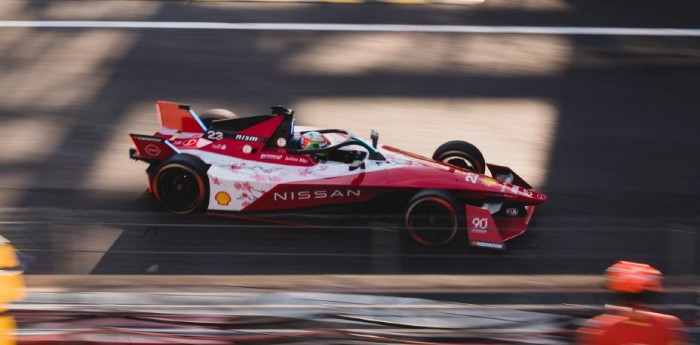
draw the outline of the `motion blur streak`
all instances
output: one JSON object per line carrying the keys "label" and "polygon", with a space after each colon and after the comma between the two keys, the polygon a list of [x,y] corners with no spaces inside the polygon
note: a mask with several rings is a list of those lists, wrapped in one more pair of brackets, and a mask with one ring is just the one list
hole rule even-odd
{"label": "motion blur streak", "polygon": [[[65,139],[69,134],[69,129],[84,121],[92,121],[98,114],[76,111],[84,104],[94,98],[104,84],[110,79],[113,72],[110,65],[128,51],[135,38],[134,34],[100,30],[77,32],[36,32],[24,29],[13,30],[12,34],[0,35],[0,50],[6,63],[0,66],[0,87],[3,91],[3,125],[0,133],[3,138],[12,140],[12,150],[3,150],[0,159],[6,169],[0,170],[0,181],[18,181],[12,176],[22,176],[22,181],[33,174],[36,165],[43,163]],[[51,188],[80,187],[83,182],[67,176],[59,186],[53,181],[41,181]],[[3,196],[2,205],[12,205],[14,196],[10,193]],[[11,187],[23,188],[28,186],[20,184]]]}
{"label": "motion blur streak", "polygon": [[[48,117],[25,118],[14,118],[3,120],[0,130],[0,137],[6,142],[12,143],[12,149],[0,150],[0,164],[5,164],[9,165],[35,162],[43,159],[51,152],[46,149],[57,145],[63,138],[65,134],[65,128],[55,125]],[[31,137],[27,137],[27,133],[31,133]],[[36,138],[42,138],[37,141]]]}
{"label": "motion blur streak", "polygon": [[95,18],[99,18],[105,20],[113,18],[116,19],[125,17],[132,19],[147,18],[155,14],[161,7],[158,2],[152,1],[91,1],[88,6],[83,2],[79,1],[75,2],[57,1],[46,1],[46,8],[42,11],[42,15],[52,18],[70,20]]}
{"label": "motion blur streak", "polygon": [[52,152],[51,150],[63,140],[67,130],[55,124],[49,116],[36,116],[32,118],[17,118],[3,119],[0,129],[0,137],[7,143],[12,143],[12,146],[0,151],[0,187],[3,191],[0,195],[0,207],[11,205],[16,197],[20,194],[22,189],[29,187],[30,183],[30,167],[42,161]]}
{"label": "motion blur streak", "polygon": [[516,9],[520,11],[543,11],[564,12],[568,12],[573,10],[572,6],[568,4],[563,0],[521,0],[519,1],[488,1],[484,7],[491,9],[509,9],[511,10]]}
{"label": "motion blur streak", "polygon": [[[558,123],[557,107],[549,101],[536,99],[436,98],[401,98],[379,97],[375,98],[322,98],[301,100],[295,107],[299,110],[298,120],[300,124],[317,127],[334,127],[346,128],[358,136],[368,137],[370,130],[375,128],[380,134],[380,143],[395,146],[430,157],[433,148],[438,146],[447,139],[467,138],[476,145],[495,163],[507,162],[538,189],[546,180],[546,175],[554,133]],[[440,134],[446,127],[449,123],[449,133]],[[440,119],[435,121],[425,121],[425,119]],[[518,150],[507,149],[517,146]],[[332,111],[333,117],[326,116]],[[355,110],[362,109],[362,113]]]}
{"label": "motion blur streak", "polygon": [[147,181],[145,173],[140,167],[139,163],[131,160],[126,164],[124,160],[125,154],[131,146],[130,142],[124,139],[130,133],[136,133],[146,128],[157,128],[158,124],[153,101],[135,104],[126,110],[119,123],[110,130],[109,137],[105,137],[105,145],[99,155],[100,159],[91,166],[86,181],[86,187],[95,190],[114,190],[131,191],[138,193],[143,191],[143,185],[134,181],[145,183]]}
{"label": "motion blur streak", "polygon": [[[370,33],[355,33],[328,36],[321,39],[314,37],[303,43],[311,47],[287,58],[288,62],[282,65],[285,72],[299,74],[324,75],[370,75],[377,72],[406,73],[425,75],[440,73],[497,76],[545,76],[554,75],[567,68],[571,59],[571,46],[567,38],[561,36],[483,35],[452,35],[434,36],[430,34]],[[429,50],[432,54],[423,54],[425,50]],[[265,46],[277,46],[269,42]]]}
{"label": "motion blur streak", "polygon": [[0,21],[0,27],[9,28],[99,28],[122,29],[193,29],[216,30],[269,30],[292,31],[385,32],[422,32],[445,33],[474,33],[507,34],[584,35],[603,35],[654,36],[686,36],[695,37],[700,36],[700,29],[652,28],[585,27],[554,27],[532,26],[481,26],[459,25],[412,25],[390,24],[338,24],[316,23],[237,23],[215,22],[178,22],[116,21]]}
{"label": "motion blur streak", "polygon": [[[57,157],[55,149],[67,140],[72,128],[100,116],[93,112],[82,112],[84,104],[94,99],[105,84],[113,77],[111,64],[119,60],[129,51],[137,36],[133,33],[99,30],[75,32],[39,31],[29,28],[4,29],[0,37],[0,54],[4,63],[0,66],[2,99],[0,135],[6,143],[11,142],[11,148],[0,151],[0,207],[14,206],[16,202],[31,185],[39,184],[52,188],[81,187],[82,181],[67,176],[58,183],[55,179],[38,181],[34,176],[38,168],[46,161]],[[30,6],[26,2],[2,1],[0,5],[0,13],[21,18],[36,16],[47,16],[57,19],[101,18],[138,19],[152,15],[161,5],[154,3],[93,2],[88,6],[81,2],[47,2]]]}
{"label": "motion blur streak", "polygon": [[[12,64],[4,64],[0,71],[3,76],[1,81],[4,90],[3,107],[13,109],[27,116],[27,111],[47,111],[74,106],[92,98],[100,86],[110,78],[111,71],[108,67],[110,61],[118,60],[129,48],[134,39],[134,35],[110,31],[58,32],[35,32],[31,30],[26,30],[20,33],[15,32],[1,36],[0,43],[4,60],[16,62]],[[79,83],[75,83],[76,77],[90,76]],[[49,71],[61,71],[61,73],[46,73]]]}
{"label": "motion blur streak", "polygon": [[[92,224],[90,225],[51,225],[51,239],[54,244],[55,254],[54,252],[52,265],[57,269],[63,270],[71,274],[89,274],[100,261],[107,251],[124,231],[114,227]],[[89,241],[83,240],[90,237]]]}

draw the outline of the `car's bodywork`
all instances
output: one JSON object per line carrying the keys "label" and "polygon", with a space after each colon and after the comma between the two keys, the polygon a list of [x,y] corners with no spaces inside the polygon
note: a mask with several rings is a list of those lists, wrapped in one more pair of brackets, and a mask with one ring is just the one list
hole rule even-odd
{"label": "car's bodywork", "polygon": [[[240,213],[308,208],[336,204],[353,204],[369,202],[381,196],[397,196],[390,199],[404,207],[411,196],[423,190],[435,190],[447,192],[459,202],[459,209],[453,212],[462,227],[466,226],[470,245],[490,248],[503,249],[506,241],[525,232],[537,204],[544,202],[547,196],[532,190],[527,183],[507,167],[488,164],[492,177],[384,145],[378,145],[374,132],[371,144],[342,130],[320,130],[332,142],[329,148],[304,151],[294,145],[295,139],[303,131],[295,130],[293,112],[281,107],[273,107],[273,114],[213,121],[209,126],[188,106],[159,100],[156,106],[161,127],[154,135],[130,135],[135,147],[130,152],[131,158],[148,162],[149,188],[162,204],[166,202],[164,194],[157,191],[161,182],[159,170],[175,156],[190,155],[202,160],[206,174],[196,186],[202,207],[211,213],[226,212]],[[193,209],[180,210],[165,206],[172,212],[187,213]],[[169,165],[176,167],[183,164],[176,162]]]}

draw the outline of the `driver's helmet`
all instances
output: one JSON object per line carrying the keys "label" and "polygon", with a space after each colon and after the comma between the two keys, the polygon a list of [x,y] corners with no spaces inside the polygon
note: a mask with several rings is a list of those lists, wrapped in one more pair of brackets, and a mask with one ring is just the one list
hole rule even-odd
{"label": "driver's helmet", "polygon": [[663,292],[663,277],[660,271],[649,265],[640,263],[624,261],[619,261],[607,269],[605,273],[607,281],[607,289],[618,292],[637,294],[645,292]]}
{"label": "driver's helmet", "polygon": [[300,139],[300,145],[301,149],[320,149],[329,146],[328,140],[319,132],[315,131],[311,131],[303,134]]}

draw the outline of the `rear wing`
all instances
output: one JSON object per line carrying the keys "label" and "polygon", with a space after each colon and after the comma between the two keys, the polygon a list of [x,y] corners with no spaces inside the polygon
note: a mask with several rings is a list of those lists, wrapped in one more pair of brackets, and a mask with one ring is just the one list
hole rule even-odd
{"label": "rear wing", "polygon": [[156,135],[168,139],[178,133],[183,133],[202,134],[208,129],[189,105],[163,101],[157,101],[156,106],[159,122],[161,127]]}
{"label": "rear wing", "polygon": [[130,150],[130,158],[150,162],[155,162],[164,160],[173,155],[180,152],[172,143],[160,136],[153,136],[134,134],[129,134],[130,137],[135,147]]}

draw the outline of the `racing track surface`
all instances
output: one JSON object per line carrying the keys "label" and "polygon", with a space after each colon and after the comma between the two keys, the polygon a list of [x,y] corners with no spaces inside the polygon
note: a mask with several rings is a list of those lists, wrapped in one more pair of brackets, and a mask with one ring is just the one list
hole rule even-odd
{"label": "racing track surface", "polygon": [[[48,29],[4,28],[0,30],[0,135],[5,145],[0,157],[0,232],[33,259],[29,273],[162,274],[317,274],[429,273],[450,274],[597,274],[617,259],[640,260],[676,274],[698,274],[699,184],[697,87],[700,83],[700,39],[684,37],[553,36],[295,31],[291,32],[183,30]],[[265,113],[268,105],[285,104],[297,109],[300,124],[348,123],[379,130],[382,142],[415,147],[430,155],[437,142],[455,139],[470,140],[469,132],[484,142],[487,155],[521,172],[530,161],[537,161],[524,176],[534,178],[550,200],[538,210],[529,233],[510,243],[506,253],[467,249],[463,240],[440,249],[417,247],[388,220],[338,221],[328,229],[283,227],[199,216],[170,216],[144,197],[143,164],[127,160],[128,131],[150,132],[155,129],[154,101],[160,99],[190,103],[200,110],[222,106],[243,114]],[[668,1],[662,8],[625,1],[595,4],[589,1],[534,0],[516,8],[495,0],[480,7],[286,4],[187,4],[175,2],[103,2],[87,7],[71,1],[2,1],[0,20],[97,20],[372,23],[494,25],[666,27],[692,28],[700,13],[693,1]],[[551,136],[530,138],[536,145],[507,142],[517,130],[535,131],[551,125]],[[454,124],[462,110],[475,120],[475,128]],[[529,122],[527,113],[547,113],[543,124]],[[531,148],[547,148],[532,154],[533,160],[519,158]],[[515,128],[507,122],[518,119],[530,124]],[[472,113],[481,109],[498,109],[497,113]],[[380,116],[361,117],[369,109]]]}

